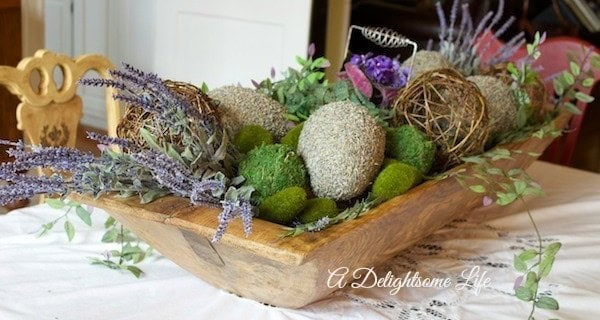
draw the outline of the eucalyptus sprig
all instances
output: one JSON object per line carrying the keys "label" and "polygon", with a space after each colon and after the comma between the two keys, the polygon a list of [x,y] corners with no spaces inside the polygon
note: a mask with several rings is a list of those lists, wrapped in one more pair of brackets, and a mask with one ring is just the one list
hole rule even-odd
{"label": "eucalyptus sprig", "polygon": [[359,200],[352,206],[344,210],[333,217],[324,217],[314,222],[303,224],[298,224],[293,227],[283,227],[287,231],[280,237],[292,237],[297,236],[305,232],[314,232],[326,229],[336,224],[346,221],[353,220],[365,214],[372,208],[383,202],[379,199],[375,199],[370,193],[366,198]]}
{"label": "eucalyptus sprig", "polygon": [[107,230],[103,236],[102,242],[107,243],[115,243],[119,244],[119,250],[114,249],[103,253],[103,259],[97,258],[90,258],[92,265],[98,265],[107,267],[114,270],[123,270],[131,272],[137,279],[144,273],[141,269],[134,265],[141,262],[147,257],[151,255],[153,251],[151,247],[146,245],[129,231],[116,221],[113,217],[109,217],[104,224]]}
{"label": "eucalyptus sprig", "polygon": [[65,220],[63,225],[69,242],[74,238],[75,233],[75,229],[72,222],[69,220],[70,214],[74,210],[79,219],[89,226],[92,226],[91,213],[79,203],[74,201],[67,201],[62,198],[49,198],[44,201],[53,209],[64,210],[64,214],[53,220],[42,225],[39,236],[43,236],[48,232],[53,229],[56,224],[63,219]]}
{"label": "eucalyptus sprig", "polygon": [[563,108],[569,112],[579,116],[582,113],[572,101],[580,101],[584,103],[589,103],[594,101],[594,97],[578,90],[583,87],[588,88],[593,86],[595,82],[593,70],[600,70],[600,55],[594,53],[591,47],[580,58],[569,54],[569,70],[565,70],[553,79],[553,85],[555,93],[554,106],[554,115]]}
{"label": "eucalyptus sprig", "polygon": [[463,169],[451,174],[462,186],[476,193],[483,194],[483,205],[491,205],[494,196],[498,205],[505,206],[518,200],[522,202],[525,208],[536,235],[538,245],[536,249],[528,249],[514,256],[514,269],[523,274],[515,280],[515,296],[522,301],[530,302],[532,306],[528,319],[533,320],[536,308],[556,310],[560,309],[557,299],[538,293],[539,282],[550,273],[556,254],[562,245],[559,241],[544,247],[540,232],[524,199],[527,196],[540,196],[544,195],[540,186],[523,169],[517,168],[505,170],[495,165],[496,160],[514,160],[514,154],[524,154],[534,157],[540,156],[539,154],[517,150],[510,150],[502,148],[496,148],[481,155],[462,158],[465,162],[472,163],[471,170]]}
{"label": "eucalyptus sprig", "polygon": [[[118,250],[114,249],[103,253],[103,259],[95,258],[91,258],[91,265],[101,265],[114,270],[123,270],[128,271],[138,278],[143,274],[142,270],[134,265],[143,261],[144,259],[152,254],[152,248],[145,244],[128,230],[116,221],[113,217],[109,217],[104,224],[106,231],[103,236],[101,241],[104,243],[116,243],[120,246]],[[70,214],[74,209],[77,216],[88,226],[92,226],[91,212],[78,202],[61,198],[50,198],[45,201],[51,208],[59,210],[64,210],[64,214],[53,220],[42,225],[40,236],[44,235],[54,227],[60,220],[65,219],[64,227],[69,243],[74,238],[76,230],[69,218]]]}

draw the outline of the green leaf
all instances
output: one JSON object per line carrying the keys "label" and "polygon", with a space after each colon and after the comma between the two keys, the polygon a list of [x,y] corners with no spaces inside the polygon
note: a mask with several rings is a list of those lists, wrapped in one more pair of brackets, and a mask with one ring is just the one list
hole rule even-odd
{"label": "green leaf", "polygon": [[569,112],[576,115],[581,115],[581,110],[574,104],[570,102],[566,102],[564,105],[565,109]]}
{"label": "green leaf", "polygon": [[51,208],[56,209],[60,209],[64,207],[65,205],[64,201],[61,199],[49,198],[45,200],[45,203],[49,205]]}
{"label": "green leaf", "polygon": [[518,181],[514,181],[513,184],[515,188],[515,190],[518,195],[522,195],[526,188],[527,188],[527,184],[526,182],[521,180],[516,180]]}
{"label": "green leaf", "polygon": [[517,195],[515,193],[509,192],[506,193],[500,192],[497,193],[497,198],[496,203],[499,205],[504,206],[512,203],[517,199]]}
{"label": "green leaf", "polygon": [[553,81],[553,84],[555,92],[557,95],[562,96],[564,92],[564,87],[561,81],[557,78],[556,77]]}
{"label": "green leaf", "polygon": [[489,174],[496,175],[502,175],[503,173],[501,169],[499,168],[489,168],[487,170],[486,168],[486,172]]}
{"label": "green leaf", "polygon": [[575,96],[576,99],[585,103],[589,103],[593,101],[594,101],[594,97],[588,95],[582,92],[577,92],[576,91]]}
{"label": "green leaf", "polygon": [[545,256],[542,260],[539,266],[539,275],[540,279],[546,277],[550,272],[552,268],[555,259],[554,256]]}
{"label": "green leaf", "polygon": [[111,216],[110,215],[106,221],[105,220],[104,227],[107,229],[115,224],[116,220]]}
{"label": "green leaf", "polygon": [[562,79],[567,86],[570,86],[574,84],[575,83],[575,79],[571,73],[564,71],[562,74]]}
{"label": "green leaf", "polygon": [[485,193],[486,191],[485,187],[482,185],[473,185],[469,187],[473,192],[480,193]]}
{"label": "green leaf", "polygon": [[74,226],[73,226],[71,222],[67,220],[66,222],[65,220],[64,227],[66,234],[67,232],[68,241],[70,242],[74,238],[75,232]]}
{"label": "green leaf", "polygon": [[560,249],[562,245],[560,242],[555,242],[553,243],[552,243],[546,247],[543,254],[548,257],[554,257]]}
{"label": "green leaf", "polygon": [[142,128],[139,129],[139,133],[140,135],[149,146],[157,151],[162,151],[162,149],[158,143],[157,140],[154,135],[153,135],[146,129],[142,127]]}
{"label": "green leaf", "polygon": [[304,65],[307,61],[303,58],[299,56],[296,56],[295,59],[297,63],[303,66],[304,66]]}
{"label": "green leaf", "polygon": [[151,202],[159,198],[164,196],[169,193],[169,192],[162,190],[149,190],[142,195],[141,200],[141,204],[146,204]]}
{"label": "green leaf", "polygon": [[76,213],[81,220],[86,224],[89,226],[91,226],[92,225],[91,216],[89,212],[84,208],[81,206],[77,206],[76,209]]}
{"label": "green leaf", "polygon": [[517,298],[523,301],[529,301],[533,300],[533,292],[529,289],[525,287],[521,286],[516,289],[515,292]]}
{"label": "green leaf", "polygon": [[136,278],[140,278],[140,277],[143,272],[141,269],[135,266],[127,266],[127,268],[126,269],[132,273]]}
{"label": "green leaf", "polygon": [[543,309],[554,310],[558,310],[559,308],[559,303],[554,298],[546,296],[542,296],[535,302],[535,306],[540,308]]}
{"label": "green leaf", "polygon": [[590,59],[590,64],[591,62],[592,67],[596,68],[600,68],[600,55],[593,55]]}
{"label": "green leaf", "polygon": [[538,255],[538,252],[534,249],[528,249],[521,253],[518,256],[521,261],[525,262],[529,260],[530,260]]}
{"label": "green leaf", "polygon": [[570,63],[570,67],[571,71],[574,76],[578,76],[579,75],[581,71],[580,67],[576,62],[572,61]]}
{"label": "green leaf", "polygon": [[591,78],[587,78],[583,80],[582,85],[582,86],[587,87],[587,88],[592,87],[595,82],[595,79]]}
{"label": "green leaf", "polygon": [[114,228],[109,230],[103,235],[101,241],[105,243],[109,243],[114,242],[117,238],[119,234],[119,233],[116,228],[115,230]]}
{"label": "green leaf", "polygon": [[523,286],[529,289],[533,292],[535,292],[537,289],[537,285],[538,281],[536,273],[532,271],[531,271],[527,273],[525,283],[524,282]]}
{"label": "green leaf", "polygon": [[533,187],[527,187],[523,193],[524,196],[530,196],[528,195],[537,196],[543,196],[544,194],[543,190],[539,189],[541,188]]}
{"label": "green leaf", "polygon": [[485,160],[477,156],[471,156],[469,157],[464,157],[460,158],[463,159],[461,160],[467,163],[472,163],[481,164],[485,163]]}
{"label": "green leaf", "polygon": [[526,264],[519,256],[515,255],[514,256],[514,269],[520,272],[524,272],[527,270],[527,266]]}

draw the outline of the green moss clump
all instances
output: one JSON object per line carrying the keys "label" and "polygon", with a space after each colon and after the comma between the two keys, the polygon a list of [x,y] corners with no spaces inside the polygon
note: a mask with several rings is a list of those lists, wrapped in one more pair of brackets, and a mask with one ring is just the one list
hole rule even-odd
{"label": "green moss clump", "polygon": [[384,168],[390,165],[390,164],[399,163],[400,163],[400,161],[396,159],[392,158],[385,158],[383,163],[382,168]]}
{"label": "green moss clump", "polygon": [[299,138],[300,135],[303,127],[304,126],[304,122],[297,125],[281,138],[281,144],[285,144],[290,146],[293,150],[297,150]]}
{"label": "green moss clump", "polygon": [[273,135],[267,130],[257,125],[248,125],[241,128],[235,136],[233,142],[233,143],[241,153],[247,153],[251,150],[259,146],[273,144]]}
{"label": "green moss clump", "polygon": [[414,127],[407,125],[396,128],[389,129],[386,134],[386,153],[388,156],[415,167],[420,170],[421,174],[426,174],[430,170],[434,160],[436,148],[434,143],[428,140],[425,134],[424,134]]}
{"label": "green moss clump", "polygon": [[299,217],[300,222],[304,224],[316,221],[321,218],[326,216],[331,217],[335,216],[338,212],[337,206],[335,201],[331,199],[327,198],[314,198],[308,200],[304,209]]}
{"label": "green moss clump", "polygon": [[399,162],[388,165],[382,170],[376,178],[372,188],[373,195],[377,198],[387,200],[404,193],[421,181],[422,176],[418,169],[413,166]]}
{"label": "green moss clump", "polygon": [[286,145],[276,144],[271,145],[262,145],[250,151],[245,159],[240,162],[238,173],[246,179],[246,184],[253,186],[255,190],[255,196],[254,200],[259,203],[264,199],[286,188],[295,186],[306,187],[308,182],[306,169],[302,160],[295,151]]}
{"label": "green moss clump", "polygon": [[265,220],[285,225],[289,224],[305,207],[307,202],[307,195],[305,190],[300,187],[290,187],[282,190],[269,197],[265,198],[259,207],[259,217]]}

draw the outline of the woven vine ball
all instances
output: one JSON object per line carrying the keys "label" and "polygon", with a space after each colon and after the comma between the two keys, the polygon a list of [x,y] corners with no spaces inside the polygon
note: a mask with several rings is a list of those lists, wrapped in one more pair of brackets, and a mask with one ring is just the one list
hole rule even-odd
{"label": "woven vine ball", "polygon": [[219,103],[219,109],[222,114],[224,124],[230,127],[235,135],[242,127],[249,125],[258,125],[269,131],[279,140],[287,132],[288,122],[285,117],[286,110],[279,102],[263,94],[252,89],[238,86],[223,86],[210,91],[208,95]]}
{"label": "woven vine ball", "polygon": [[317,197],[339,200],[349,200],[362,194],[375,178],[384,159],[385,143],[385,132],[368,112],[366,108],[349,101],[342,101],[327,104],[321,107],[311,115],[305,122],[298,141],[298,151],[305,163],[310,179],[312,189]]}
{"label": "woven vine ball", "polygon": [[394,125],[408,124],[417,128],[424,132],[437,147],[436,160],[433,169],[444,170],[461,162],[461,157],[475,155],[483,152],[485,143],[489,134],[489,124],[485,101],[479,89],[456,71],[451,69],[440,69],[427,72],[412,81],[394,102]]}
{"label": "woven vine ball", "polygon": [[438,69],[451,68],[451,65],[443,55],[437,51],[419,50],[414,56],[407,59],[402,63],[402,67],[410,67],[413,59],[414,63],[411,72],[411,79],[415,79],[419,76],[426,72]]}
{"label": "woven vine ball", "polygon": [[[157,127],[152,124],[155,120],[154,116],[138,107],[127,106],[123,117],[117,127],[117,137],[128,139],[136,145],[142,148],[147,148],[147,143],[138,132],[141,127],[151,128]],[[203,93],[201,89],[189,83],[166,80],[163,82],[167,88],[199,110],[201,114],[212,115],[220,122],[216,106],[213,102],[207,95]],[[166,139],[165,135],[159,133],[156,136],[160,139]],[[182,141],[166,141],[170,143],[178,144]]]}
{"label": "woven vine ball", "polygon": [[517,107],[512,94],[510,87],[500,79],[492,76],[471,76],[466,78],[475,84],[480,90],[486,101],[487,111],[490,124],[490,133],[488,140],[493,139],[499,135],[514,130],[517,126]]}

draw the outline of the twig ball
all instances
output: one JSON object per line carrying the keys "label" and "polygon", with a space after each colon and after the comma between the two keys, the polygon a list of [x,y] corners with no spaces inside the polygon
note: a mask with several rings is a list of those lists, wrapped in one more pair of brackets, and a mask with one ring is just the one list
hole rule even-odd
{"label": "twig ball", "polygon": [[478,87],[486,101],[487,111],[490,124],[490,135],[488,140],[515,129],[517,126],[517,107],[509,86],[500,79],[495,77],[482,75],[483,76],[471,76],[466,78]]}
{"label": "twig ball", "polygon": [[251,89],[237,86],[223,86],[210,91],[208,95],[218,103],[219,111],[222,113],[223,123],[231,128],[234,134],[238,132],[244,125],[258,125],[268,130],[278,139],[282,137],[287,131],[287,126],[288,122],[285,117],[286,109],[278,102],[264,94]]}
{"label": "twig ball", "polygon": [[348,200],[362,194],[373,180],[383,162],[385,147],[385,135],[384,131],[364,107],[349,101],[329,103],[321,107],[311,115],[305,123],[299,138],[298,151],[304,160],[309,174],[312,188],[315,194],[319,197],[337,200]]}
{"label": "twig ball", "polygon": [[475,155],[483,152],[485,143],[489,134],[489,124],[485,101],[479,89],[456,71],[449,69],[442,69],[427,72],[412,81],[403,91],[394,103],[394,125],[408,124],[415,127],[424,132],[437,147],[436,160],[433,169],[444,170],[461,162],[461,157]]}

